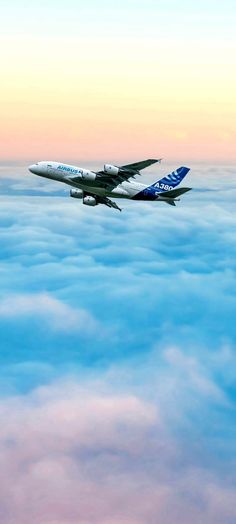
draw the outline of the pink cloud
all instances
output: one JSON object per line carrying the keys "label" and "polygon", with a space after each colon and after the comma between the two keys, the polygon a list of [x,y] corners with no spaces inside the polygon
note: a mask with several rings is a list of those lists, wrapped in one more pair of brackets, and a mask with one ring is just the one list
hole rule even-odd
{"label": "pink cloud", "polygon": [[169,437],[155,405],[131,394],[114,393],[102,385],[95,382],[79,384],[69,379],[39,389],[26,396],[4,399],[0,405],[0,523],[6,524],[171,524],[175,522],[199,524],[223,524],[225,515],[230,519],[236,518],[235,500],[236,490],[222,483],[211,473],[194,465],[179,466],[180,451],[178,442]]}

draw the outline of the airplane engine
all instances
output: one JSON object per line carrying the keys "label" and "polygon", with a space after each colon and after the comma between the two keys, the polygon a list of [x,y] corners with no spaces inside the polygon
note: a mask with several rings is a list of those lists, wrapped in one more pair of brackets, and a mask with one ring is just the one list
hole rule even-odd
{"label": "airplane engine", "polygon": [[90,181],[94,181],[96,178],[96,173],[93,172],[88,170],[81,170],[81,173],[82,179]]}
{"label": "airplane engine", "polygon": [[95,197],[87,195],[88,196],[85,196],[83,200],[83,204],[90,206],[95,206],[97,205],[97,201]]}
{"label": "airplane engine", "polygon": [[107,174],[114,175],[118,175],[119,171],[119,168],[115,166],[107,164],[105,164],[104,167],[104,172]]}
{"label": "airplane engine", "polygon": [[83,197],[83,191],[77,190],[78,189],[73,189],[71,190],[70,191],[70,196],[75,198],[82,199]]}

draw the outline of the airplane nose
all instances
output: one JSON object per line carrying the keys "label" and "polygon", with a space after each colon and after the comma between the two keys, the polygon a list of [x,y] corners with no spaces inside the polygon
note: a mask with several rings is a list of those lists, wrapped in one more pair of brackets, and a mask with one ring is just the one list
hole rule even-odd
{"label": "airplane nose", "polygon": [[37,166],[35,164],[31,164],[33,165],[30,165],[28,169],[29,169],[30,172],[35,174],[37,171]]}

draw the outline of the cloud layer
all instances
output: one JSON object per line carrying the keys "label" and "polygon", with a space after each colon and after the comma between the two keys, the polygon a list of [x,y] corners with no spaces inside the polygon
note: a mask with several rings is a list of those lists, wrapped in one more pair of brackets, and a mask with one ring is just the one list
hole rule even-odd
{"label": "cloud layer", "polygon": [[[174,523],[233,524],[235,520],[235,462],[236,458],[235,437],[236,358],[235,347],[235,199],[236,185],[233,168],[194,166],[188,182],[196,189],[184,197],[175,209],[149,203],[124,202],[122,214],[102,207],[90,209],[68,198],[62,186],[57,186],[56,193],[51,194],[51,183],[24,176],[21,170],[14,167],[5,174],[2,167],[0,209],[1,246],[0,263],[1,396],[0,401],[0,522],[4,524],[92,524],[170,524]],[[152,171],[148,178],[154,180],[158,177]]]}
{"label": "cloud layer", "polygon": [[[181,520],[184,524],[189,522],[190,515],[193,523],[233,523],[236,517],[235,508],[236,487],[234,474],[217,469],[214,459],[206,456],[206,449],[196,442],[185,442],[170,433],[170,425],[153,400],[145,401],[137,395],[125,393],[114,393],[107,377],[100,377],[99,382],[84,382],[79,385],[70,378],[38,389],[24,397],[13,397],[3,401],[0,406],[1,508],[1,521],[6,524],[14,522],[34,523],[110,523],[143,524],[147,522],[158,524]],[[174,408],[183,409],[178,400]]]}

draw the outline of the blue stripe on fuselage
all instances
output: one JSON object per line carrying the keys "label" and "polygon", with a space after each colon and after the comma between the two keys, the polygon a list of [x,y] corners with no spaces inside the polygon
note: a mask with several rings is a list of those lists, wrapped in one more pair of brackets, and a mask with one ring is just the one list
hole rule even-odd
{"label": "blue stripe on fuselage", "polygon": [[151,186],[150,186],[146,188],[132,197],[132,199],[137,200],[142,200],[153,201],[157,199],[159,194],[160,194],[160,191]]}

